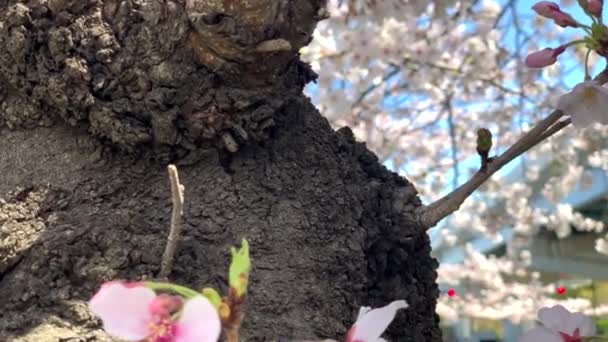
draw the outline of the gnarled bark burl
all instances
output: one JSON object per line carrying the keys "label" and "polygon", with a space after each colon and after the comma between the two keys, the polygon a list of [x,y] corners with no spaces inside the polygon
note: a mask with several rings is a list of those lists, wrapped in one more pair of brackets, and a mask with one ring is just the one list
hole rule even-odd
{"label": "gnarled bark burl", "polygon": [[171,216],[170,190],[165,171],[168,162],[177,163],[187,199],[183,212],[182,235],[170,280],[197,288],[204,286],[225,287],[229,248],[245,237],[250,241],[254,266],[243,337],[247,341],[335,337],[343,336],[361,305],[381,306],[395,299],[406,299],[411,307],[399,313],[388,335],[395,341],[441,341],[438,318],[434,312],[438,290],[435,283],[437,262],[430,257],[429,239],[413,213],[422,205],[412,184],[385,169],[374,155],[345,128],[334,132],[301,91],[317,75],[299,59],[297,51],[309,42],[316,23],[325,16],[323,0],[186,0],[0,0],[0,198],[0,341],[51,341],[78,336],[78,341],[109,341],[86,310],[86,301],[104,280],[154,278],[158,274]]}

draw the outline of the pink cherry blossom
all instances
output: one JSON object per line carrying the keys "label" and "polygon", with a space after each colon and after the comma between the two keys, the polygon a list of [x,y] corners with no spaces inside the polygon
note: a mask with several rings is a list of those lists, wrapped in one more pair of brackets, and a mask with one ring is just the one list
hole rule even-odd
{"label": "pink cherry blossom", "polygon": [[103,321],[104,330],[114,336],[129,341],[136,341],[145,340],[155,342],[216,342],[219,336],[221,325],[217,311],[207,299],[201,296],[191,299],[185,302],[177,320],[172,317],[172,310],[181,308],[181,301],[177,300],[171,296],[163,295],[157,296],[154,291],[143,286],[133,286],[118,282],[110,282],[102,286],[89,303],[89,309]]}
{"label": "pink cherry blossom", "polygon": [[530,54],[526,57],[525,62],[526,66],[532,68],[540,68],[548,66],[554,64],[556,61],[558,56],[564,52],[565,48],[561,46],[555,49],[551,48],[547,48]]}
{"label": "pink cherry blossom", "polygon": [[361,307],[359,313],[357,320],[348,333],[345,342],[373,342],[384,341],[380,337],[395,317],[397,310],[409,307],[405,300],[397,300],[399,301],[394,301],[386,306],[372,310],[370,307]]}
{"label": "pink cherry blossom", "polygon": [[165,294],[160,294],[151,302],[149,306],[149,310],[152,314],[157,315],[169,315],[180,310],[183,305],[183,299],[178,296],[172,296]]}
{"label": "pink cherry blossom", "polygon": [[592,319],[580,313],[571,313],[561,305],[557,305],[550,308],[541,308],[538,313],[538,319],[543,325],[532,329],[524,334],[519,342],[573,342],[582,341],[582,337],[587,337],[594,336],[596,332]]}

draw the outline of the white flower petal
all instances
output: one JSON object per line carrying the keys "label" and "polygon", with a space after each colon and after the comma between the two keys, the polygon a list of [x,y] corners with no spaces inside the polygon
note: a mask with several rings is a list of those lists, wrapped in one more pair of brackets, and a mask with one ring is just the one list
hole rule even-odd
{"label": "white flower petal", "polygon": [[596,333],[596,328],[594,323],[592,319],[588,317],[581,313],[576,313],[571,314],[571,319],[575,325],[575,329],[578,328],[580,336],[594,336]]}
{"label": "white flower petal", "polygon": [[559,334],[552,331],[544,327],[538,327],[532,329],[528,331],[520,338],[519,342],[563,342],[561,337]]}
{"label": "white flower petal", "polygon": [[116,337],[129,341],[138,341],[146,338],[149,334],[149,328],[148,324],[151,320],[151,315],[148,309],[149,304],[156,296],[154,292],[150,289],[142,286],[132,287],[128,287],[119,282],[114,282],[103,285],[101,288],[89,302],[89,308],[94,314],[102,319],[104,330],[108,333]]}
{"label": "white flower petal", "polygon": [[373,309],[370,307],[366,307],[364,306],[360,308],[356,321],[357,321],[363,317],[366,314]]}
{"label": "white flower petal", "polygon": [[221,331],[221,322],[217,310],[205,297],[199,296],[186,302],[178,322],[176,342],[217,342]]}
{"label": "white flower petal", "polygon": [[550,308],[543,308],[539,310],[538,317],[542,324],[548,329],[555,332],[562,332],[568,335],[572,336],[577,328],[578,328],[580,336],[594,336],[596,331],[595,325],[592,319],[580,313],[570,313],[567,309],[560,305],[557,305]]}
{"label": "white flower petal", "polygon": [[608,107],[608,89],[593,81],[587,81],[579,84],[569,93],[562,95],[559,99],[557,105],[557,109],[561,110],[570,116],[574,125],[578,127],[586,127],[595,123],[608,124],[608,112],[604,109]]}
{"label": "white flower petal", "polygon": [[382,334],[393,320],[396,314],[396,311],[402,308],[407,308],[408,306],[405,300],[397,300],[384,307],[371,310],[367,308],[362,314],[361,310],[358,318],[353,327],[354,331],[351,337],[351,341],[373,342],[377,342]]}
{"label": "white flower petal", "polygon": [[[541,323],[547,328],[553,331],[561,331],[558,329],[563,328],[563,324],[569,319],[570,313],[567,309],[560,305],[556,305],[548,308],[541,308],[538,313],[538,318]],[[572,332],[562,331],[566,333],[570,333]]]}

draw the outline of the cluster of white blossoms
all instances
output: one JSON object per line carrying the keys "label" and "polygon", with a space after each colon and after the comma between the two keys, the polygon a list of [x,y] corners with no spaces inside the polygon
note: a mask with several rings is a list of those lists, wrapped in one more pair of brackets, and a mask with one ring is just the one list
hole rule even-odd
{"label": "cluster of white blossoms", "polygon": [[467,257],[463,264],[442,265],[439,270],[439,276],[443,283],[457,289],[454,296],[441,295],[438,301],[437,311],[446,321],[456,321],[463,317],[482,318],[500,320],[507,319],[515,323],[533,321],[539,308],[560,304],[574,311],[579,311],[591,316],[607,314],[608,306],[593,307],[589,300],[571,298],[565,299],[557,297],[558,287],[554,284],[541,284],[539,273],[526,270],[526,266],[529,261],[524,253],[517,260],[501,258],[487,257],[467,245],[466,249]]}
{"label": "cluster of white blossoms", "polygon": [[[593,108],[603,108],[604,88],[588,82],[562,97],[569,90],[566,81],[573,69],[580,72],[586,56],[585,51],[565,42],[582,38],[574,29],[555,26],[550,20],[536,17],[530,8],[526,13],[521,6],[507,6],[511,2],[498,0],[464,1],[376,0],[331,0],[329,7],[330,18],[320,23],[312,43],[301,52],[320,75],[317,86],[311,87],[309,93],[322,112],[335,127],[347,126],[389,165],[413,182],[426,203],[436,200],[479,170],[475,136],[477,128],[487,127],[495,137],[490,155],[502,152],[552,109],[559,108],[568,113],[578,110],[574,100],[584,97],[601,101]],[[516,181],[507,177],[493,177],[450,218],[449,228],[438,235],[444,245],[463,244],[473,236],[483,235],[499,241],[501,228],[512,227],[516,236],[503,259],[488,259],[484,262],[497,273],[476,272],[479,261],[469,252],[464,266],[441,265],[439,281],[475,284],[469,286],[471,293],[486,293],[474,308],[472,297],[442,298],[437,309],[445,316],[462,299],[462,310],[477,311],[488,317],[520,313],[522,317],[532,318],[540,306],[552,304],[554,289],[541,286],[526,277],[514,276],[524,267],[505,267],[526,249],[526,243],[543,228],[554,231],[560,238],[567,237],[573,230],[602,232],[605,228],[602,222],[585,217],[563,202],[565,196],[575,190],[583,190],[593,188],[592,170],[608,171],[608,127],[590,123],[605,120],[599,110],[587,116],[570,116],[577,129],[566,129],[529,151],[518,161],[522,176]],[[545,4],[541,10],[557,23],[572,26],[573,22],[559,10]],[[538,50],[535,63],[551,64],[559,54],[560,62],[541,69],[529,69],[525,55]],[[578,310],[591,310],[587,301],[571,301],[568,308]],[[599,252],[608,254],[608,240],[598,239],[595,247]],[[563,9],[577,2],[561,1]],[[591,66],[598,58],[592,53],[589,62]],[[561,48],[540,50],[546,46],[565,46]],[[498,281],[500,288],[492,287],[492,281]],[[509,281],[499,282],[507,274]]]}

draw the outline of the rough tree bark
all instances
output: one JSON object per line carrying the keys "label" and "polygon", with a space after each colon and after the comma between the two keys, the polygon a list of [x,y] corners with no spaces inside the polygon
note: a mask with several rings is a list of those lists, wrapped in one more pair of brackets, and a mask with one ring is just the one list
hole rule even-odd
{"label": "rough tree bark", "polygon": [[324,17],[324,0],[45,0],[0,0],[0,273],[0,341],[109,341],[86,309],[86,301],[104,280],[154,278],[158,273],[169,224],[171,205],[166,163],[177,163],[185,193],[183,232],[171,280],[197,288],[204,286],[225,287],[229,248],[245,236],[250,241],[254,263],[249,304],[243,333],[245,341],[341,337],[353,321],[360,305],[378,306],[404,297],[411,306],[400,313],[388,335],[397,341],[441,341],[438,318],[434,312],[438,289],[435,283],[437,262],[430,257],[430,241],[413,214],[421,204],[413,185],[385,169],[363,143],[356,143],[348,127],[335,132],[302,93],[303,86],[317,76],[299,57],[296,51],[309,42],[316,23]]}

